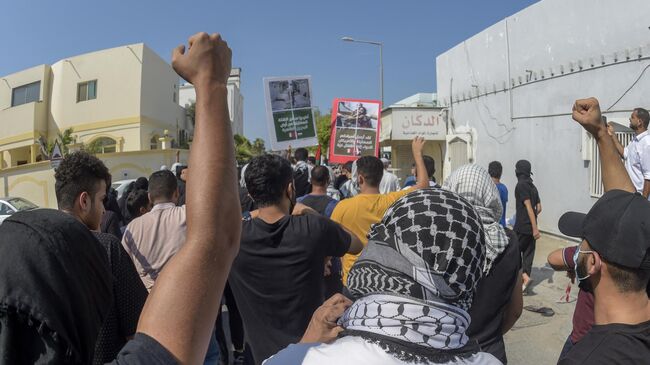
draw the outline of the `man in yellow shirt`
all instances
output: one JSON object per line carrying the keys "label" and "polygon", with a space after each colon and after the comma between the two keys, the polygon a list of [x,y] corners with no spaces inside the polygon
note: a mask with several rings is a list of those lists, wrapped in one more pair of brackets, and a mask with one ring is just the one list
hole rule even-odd
{"label": "man in yellow shirt", "polygon": [[[381,160],[373,156],[364,156],[357,160],[358,184],[360,188],[360,194],[352,198],[346,199],[339,202],[331,215],[331,219],[340,224],[360,238],[364,246],[367,244],[367,235],[372,224],[379,223],[387,209],[396,201],[414,190],[429,187],[429,180],[422,154],[425,141],[423,137],[416,137],[412,142],[412,150],[417,172],[417,184],[410,189],[380,195],[379,187],[384,169]],[[350,269],[360,254],[346,254],[343,258],[343,283],[347,284],[347,275]]]}

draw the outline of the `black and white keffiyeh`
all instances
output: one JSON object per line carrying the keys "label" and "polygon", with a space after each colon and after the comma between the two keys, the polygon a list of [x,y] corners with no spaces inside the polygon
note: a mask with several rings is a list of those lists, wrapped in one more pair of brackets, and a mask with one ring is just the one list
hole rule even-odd
{"label": "black and white keffiyeh", "polygon": [[486,244],[486,258],[483,270],[486,276],[491,272],[493,262],[505,251],[509,243],[507,236],[504,229],[499,222],[502,215],[503,209],[498,190],[487,171],[479,165],[473,164],[469,164],[460,167],[451,174],[443,184],[443,188],[454,192],[465,198],[468,202],[474,206],[480,217],[485,232]]}
{"label": "black and white keffiyeh", "polygon": [[465,331],[471,322],[467,311],[471,304],[475,288],[482,275],[485,253],[484,232],[479,216],[471,204],[457,194],[446,190],[434,188],[415,191],[398,200],[385,214],[381,222],[373,226],[369,234],[369,243],[349,272],[347,287],[356,300],[339,321],[347,334],[358,335],[376,343],[395,356],[407,360],[427,360],[443,362],[455,356],[471,355],[477,351],[476,345],[469,344]]}

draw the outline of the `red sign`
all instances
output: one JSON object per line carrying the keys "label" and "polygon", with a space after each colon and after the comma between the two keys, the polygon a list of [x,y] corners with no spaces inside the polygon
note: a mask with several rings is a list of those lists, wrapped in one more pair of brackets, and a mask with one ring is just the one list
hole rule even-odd
{"label": "red sign", "polygon": [[379,156],[379,139],[381,106],[381,102],[376,100],[369,100],[340,98],[334,100],[333,106],[331,126],[332,132],[330,140],[329,157],[329,163],[344,163],[355,160],[363,156]]}

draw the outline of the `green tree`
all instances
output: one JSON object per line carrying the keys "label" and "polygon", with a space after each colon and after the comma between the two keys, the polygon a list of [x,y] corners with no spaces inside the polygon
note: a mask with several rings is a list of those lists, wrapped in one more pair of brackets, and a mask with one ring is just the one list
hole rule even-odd
{"label": "green tree", "polygon": [[316,111],[316,124],[318,141],[321,147],[321,151],[324,155],[329,147],[331,135],[331,113],[326,114],[322,115]]}
{"label": "green tree", "polygon": [[234,135],[235,150],[235,154],[237,163],[241,165],[246,163],[254,156],[253,147],[249,140],[244,136],[237,134]]}
{"label": "green tree", "polygon": [[253,141],[252,146],[252,151],[254,156],[258,156],[263,154],[266,152],[265,141],[261,138],[257,138]]}
{"label": "green tree", "polygon": [[[74,142],[72,135],[73,131],[73,128],[68,128],[62,132],[58,132],[56,140],[58,140],[64,156],[68,154],[69,150],[68,146]],[[47,145],[47,152],[50,156],[53,151],[55,145],[55,141],[50,141]]]}

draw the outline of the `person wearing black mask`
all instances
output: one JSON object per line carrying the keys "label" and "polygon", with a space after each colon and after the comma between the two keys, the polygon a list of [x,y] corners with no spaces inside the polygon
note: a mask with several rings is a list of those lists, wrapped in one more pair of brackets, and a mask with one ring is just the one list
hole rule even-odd
{"label": "person wearing black mask", "polygon": [[538,191],[532,180],[531,163],[526,160],[519,160],[516,164],[515,171],[518,181],[515,189],[516,209],[516,219],[514,227],[519,242],[522,255],[523,289],[524,293],[531,279],[532,266],[535,252],[536,242],[541,236],[538,228],[537,219],[542,210],[541,202]]}

